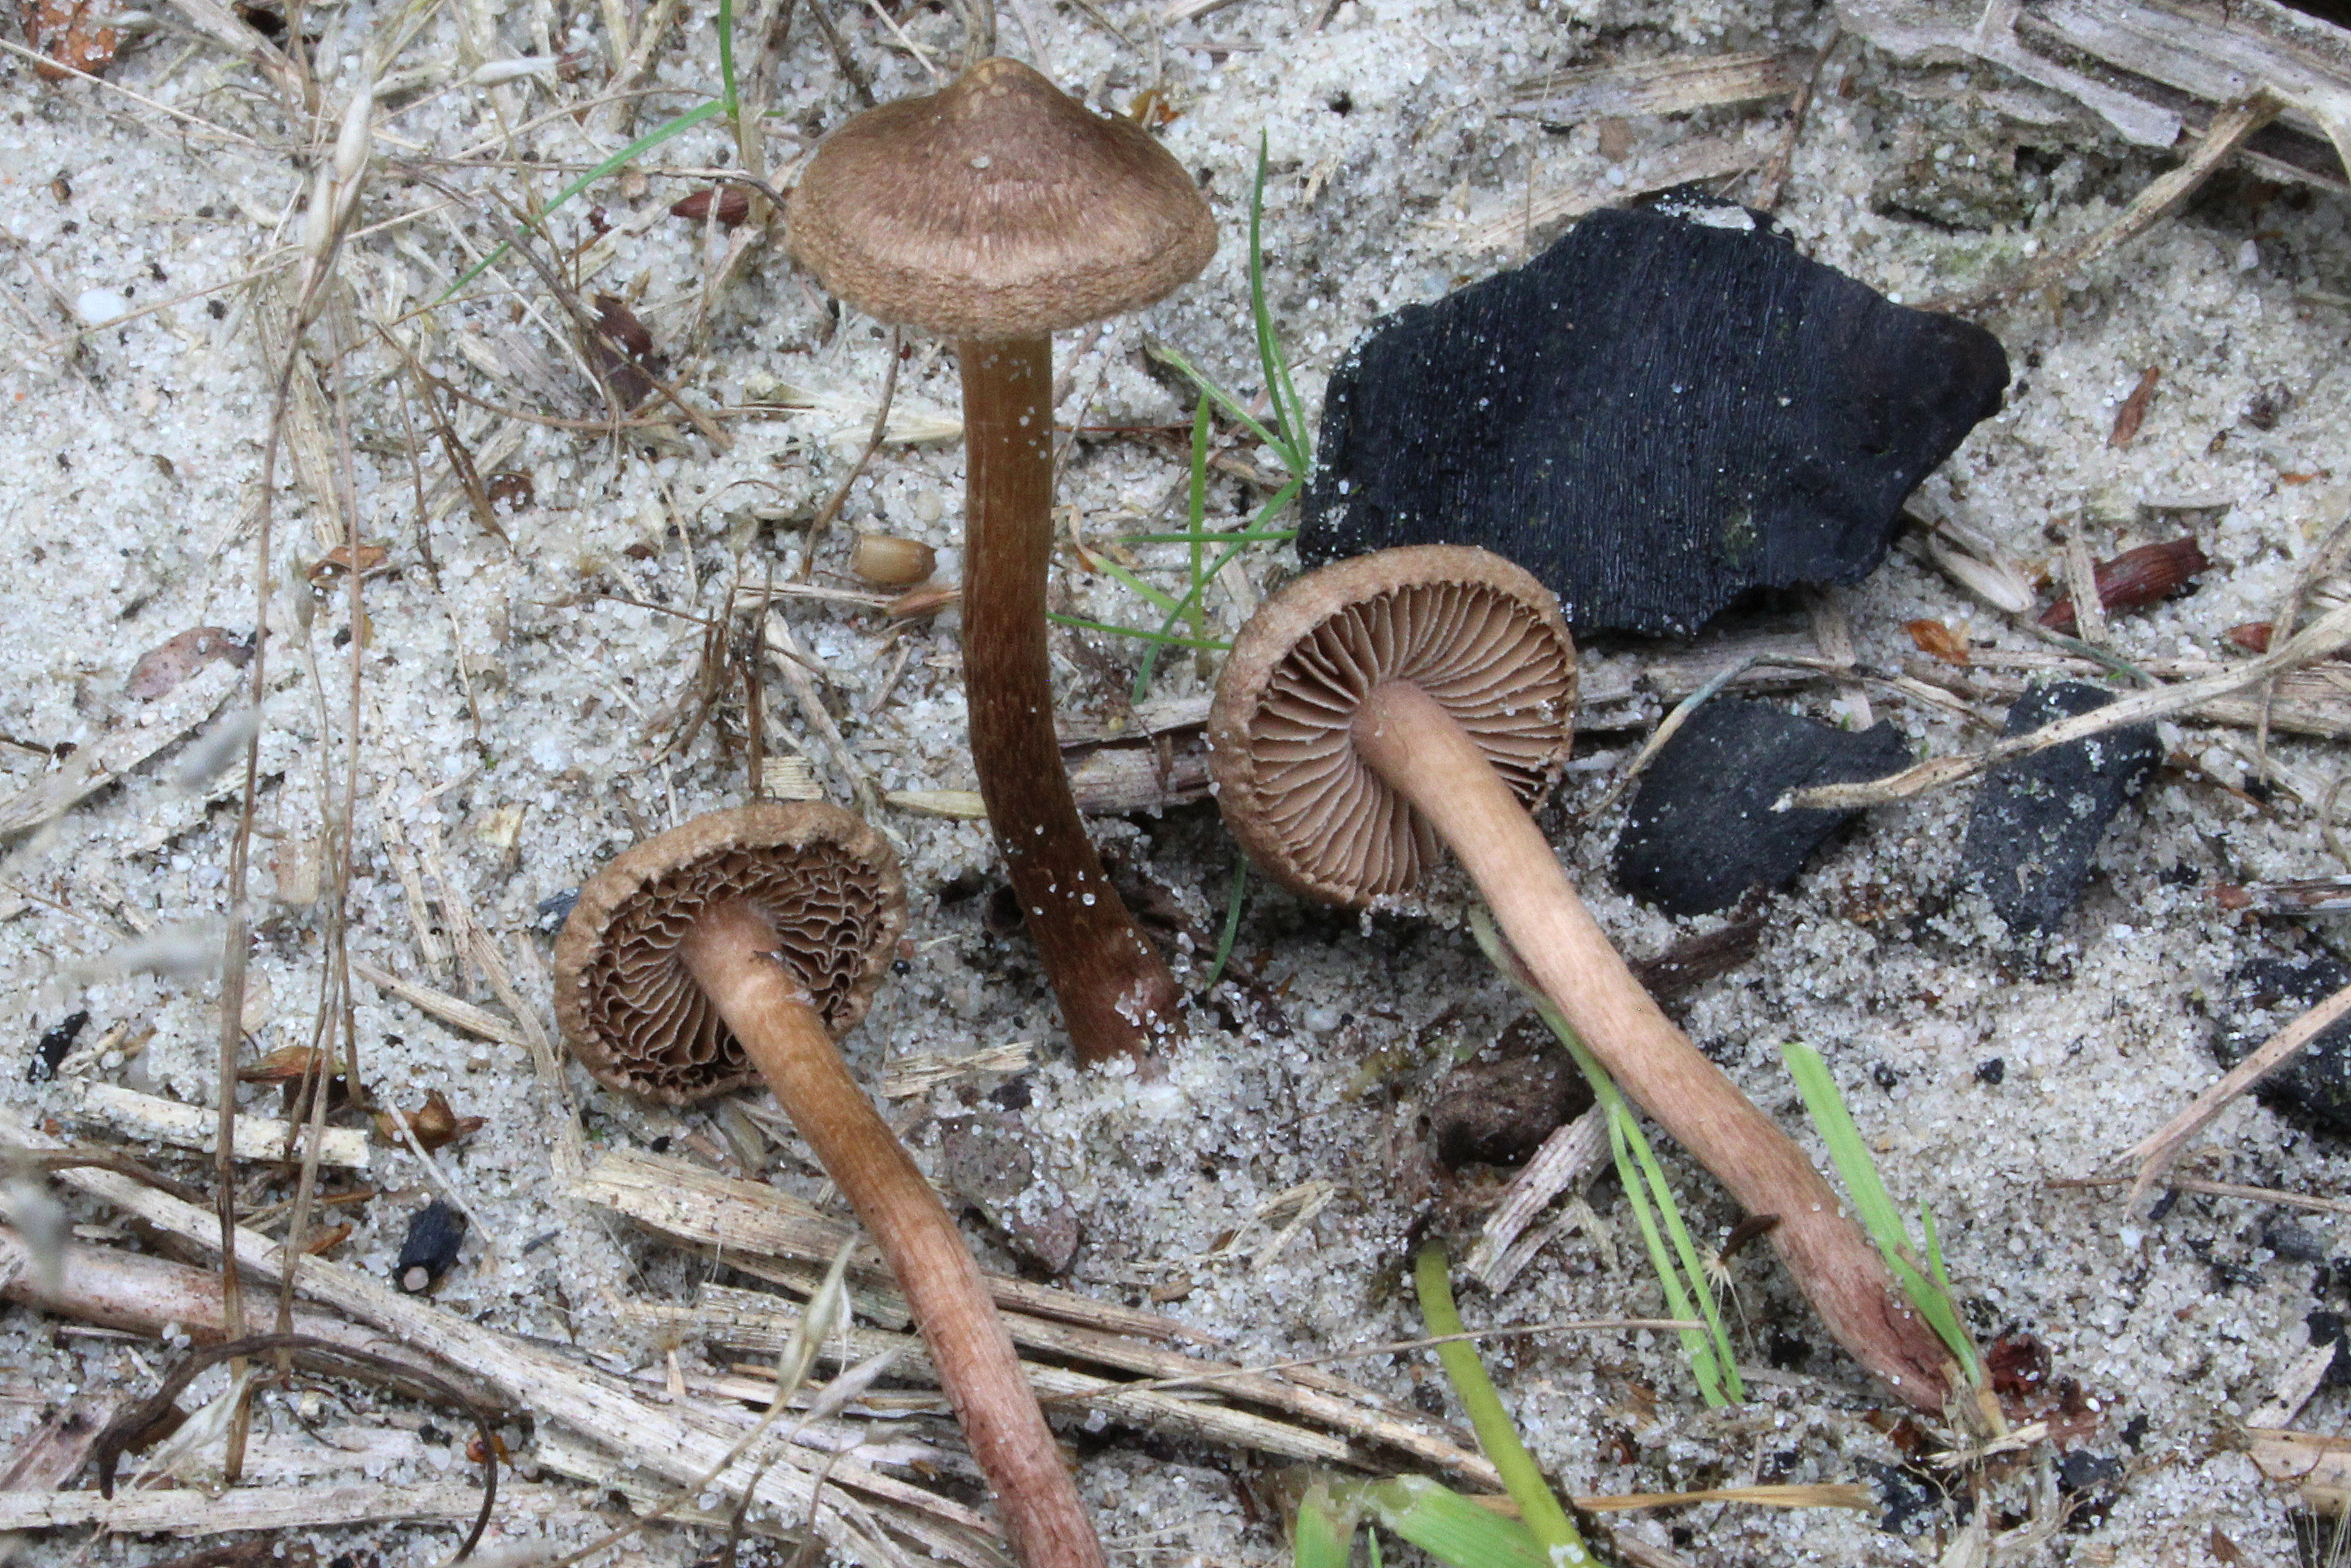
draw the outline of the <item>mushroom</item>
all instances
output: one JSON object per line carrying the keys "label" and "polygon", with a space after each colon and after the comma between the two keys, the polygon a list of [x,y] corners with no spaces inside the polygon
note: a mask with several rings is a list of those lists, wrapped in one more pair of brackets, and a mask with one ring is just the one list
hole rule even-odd
{"label": "mushroom", "polygon": [[1216,248],[1214,224],[1192,180],[1168,152],[1133,122],[1098,117],[1019,62],[991,57],[935,94],[887,103],[850,119],[820,143],[789,204],[792,251],[828,289],[878,319],[930,329],[957,340],[967,439],[967,536],[963,640],[972,757],[989,820],[1081,1061],[1146,1056],[1179,1027],[1180,993],[1166,963],[1138,930],[1109,882],[1076,812],[1053,727],[1045,623],[1053,488],[1051,333],[1151,304],[1198,274]]}
{"label": "mushroom", "polygon": [[1779,1217],[1771,1235],[1790,1271],[1839,1342],[1913,1406],[1938,1411],[1955,1384],[1949,1354],[1900,1295],[1883,1260],[1802,1151],[1663,1015],[1582,903],[1526,805],[1544,794],[1568,751],[1578,667],[1556,599],[1524,570],[1478,548],[1427,545],[1350,559],[1298,579],[1260,608],[1238,636],[1219,680],[1209,724],[1211,768],[1226,823],[1254,861],[1287,886],[1316,899],[1361,908],[1393,902],[1416,888],[1446,845],[1459,858],[1530,972],[1620,1085],[1754,1213]]}
{"label": "mushroom", "polygon": [[851,1074],[833,1040],[862,1019],[905,924],[904,888],[893,852],[864,821],[827,803],[765,802],[707,814],[628,850],[584,885],[556,946],[557,1015],[571,1049],[602,1083],[670,1104],[688,1103],[764,1079],[893,1269],[978,1465],[994,1487],[1008,1538],[1029,1568],[1102,1568],[1102,1553],[1071,1479],[971,1255],[944,1205]]}

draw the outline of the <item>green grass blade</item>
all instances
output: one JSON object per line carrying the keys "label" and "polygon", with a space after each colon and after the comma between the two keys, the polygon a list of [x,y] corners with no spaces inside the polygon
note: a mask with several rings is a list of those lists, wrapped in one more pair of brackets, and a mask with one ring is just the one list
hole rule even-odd
{"label": "green grass blade", "polygon": [[731,118],[737,112],[740,101],[737,83],[734,51],[734,0],[718,0],[717,37],[724,110]]}
{"label": "green grass blade", "polygon": [[1249,272],[1252,316],[1268,402],[1281,440],[1278,451],[1290,474],[1303,477],[1310,461],[1303,413],[1277,337],[1266,297],[1261,239],[1263,196],[1269,163],[1268,137],[1262,130],[1252,192],[1249,224]]}
{"label": "green grass blade", "polygon": [[1931,1218],[1926,1218],[1929,1274],[1919,1268],[1907,1228],[1885,1186],[1867,1147],[1818,1051],[1793,1040],[1783,1047],[1783,1060],[1847,1189],[1857,1218],[1869,1233],[1914,1307],[1950,1351],[1970,1383],[1980,1382],[1980,1363],[1950,1291]]}
{"label": "green grass blade", "polygon": [[1401,1477],[1364,1484],[1360,1494],[1364,1509],[1378,1524],[1456,1568],[1552,1568],[1552,1563],[1525,1526],[1504,1517],[1423,1477]]}
{"label": "green grass blade", "polygon": [[1201,988],[1204,994],[1217,984],[1228,964],[1236,942],[1248,882],[1249,863],[1245,856],[1238,860],[1218,945],[1211,968]]}
{"label": "green grass blade", "polygon": [[[611,174],[653,148],[713,118],[730,112],[728,103],[715,99],[664,123],[617,152],[565,186],[538,214],[524,221],[526,230],[538,230],[553,213],[598,180]],[[445,302],[502,258],[512,246],[503,241],[448,287],[436,302]]]}
{"label": "green grass blade", "polygon": [[[1744,1396],[1718,1308],[1662,1172],[1630,1109],[1611,1082],[1607,1100],[1612,1153],[1670,1313],[1703,1319],[1708,1331],[1680,1330],[1680,1342],[1703,1402],[1712,1408],[1742,1400]],[[1578,1041],[1576,1061],[1588,1076],[1605,1072],[1583,1051]]]}
{"label": "green grass blade", "polygon": [[1132,571],[1105,556],[1096,555],[1094,559],[1099,568],[1160,611],[1172,614],[1178,614],[1178,599],[1144,582]]}
{"label": "green grass blade", "polygon": [[[1593,1563],[1582,1538],[1520,1437],[1472,1343],[1456,1340],[1436,1347],[1442,1365],[1468,1413],[1482,1450],[1501,1474],[1508,1493],[1520,1509],[1522,1523],[1554,1568]],[[1432,1337],[1466,1333],[1450,1291],[1447,1253],[1440,1244],[1425,1246],[1415,1261],[1415,1281],[1423,1319]]]}
{"label": "green grass blade", "polygon": [[1196,532],[1192,531],[1118,536],[1113,542],[1121,545],[1186,544],[1197,540],[1229,543],[1286,542],[1297,538],[1297,529],[1258,530],[1207,529]]}
{"label": "green grass blade", "polygon": [[1800,1041],[1783,1046],[1783,1058],[1813,1119],[1845,1181],[1857,1217],[1884,1249],[1890,1243],[1907,1249],[1908,1237],[1898,1212],[1879,1176],[1859,1133],[1818,1051]]}
{"label": "green grass blade", "polygon": [[1194,383],[1197,390],[1211,400],[1228,418],[1249,432],[1262,445],[1286,462],[1284,444],[1253,415],[1236,397],[1196,367],[1179,350],[1154,339],[1145,339],[1144,349],[1149,355],[1174,369]]}
{"label": "green grass blade", "polygon": [[1193,535],[1189,553],[1193,635],[1205,638],[1207,632],[1204,591],[1206,579],[1202,570],[1206,553],[1202,535],[1205,524],[1208,448],[1211,433],[1211,406],[1205,395],[1196,401],[1193,434],[1190,482],[1187,509],[1187,525]]}
{"label": "green grass blade", "polygon": [[1312,1482],[1300,1500],[1293,1527],[1293,1568],[1347,1568],[1354,1528],[1353,1520],[1342,1518],[1342,1511],[1334,1504],[1327,1482]]}
{"label": "green grass blade", "polygon": [[1048,619],[1051,622],[1071,628],[1142,640],[1156,644],[1224,652],[1228,650],[1229,643],[1216,640],[1202,640],[1141,628],[1126,627],[1057,612],[1049,612]]}
{"label": "green grass blade", "polygon": [[[1222,553],[1204,575],[1193,582],[1163,622],[1159,632],[1153,640],[1158,645],[1192,645],[1174,634],[1174,627],[1194,603],[1201,601],[1206,586],[1245,549],[1245,543],[1234,543]],[[1130,701],[1139,703],[1147,695],[1150,683],[1155,672],[1158,646],[1155,646],[1146,655],[1131,690]],[[1299,488],[1294,479],[1268,506],[1267,512],[1286,502]],[[1210,645],[1218,650],[1228,649],[1229,643],[1213,641]]]}
{"label": "green grass blade", "polygon": [[1708,1330],[1680,1330],[1681,1343],[1703,1400],[1711,1406],[1745,1400],[1727,1329],[1698,1257],[1660,1166],[1626,1100],[1552,1001],[1526,973],[1482,907],[1472,910],[1471,927],[1481,948],[1499,971],[1519,989],[1571,1054],[1609,1116],[1609,1130],[1616,1167],[1669,1310],[1675,1316],[1701,1319]]}

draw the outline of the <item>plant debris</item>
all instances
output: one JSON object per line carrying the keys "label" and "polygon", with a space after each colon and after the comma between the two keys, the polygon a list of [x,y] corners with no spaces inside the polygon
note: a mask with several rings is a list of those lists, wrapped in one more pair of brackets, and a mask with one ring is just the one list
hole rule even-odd
{"label": "plant debris", "polygon": [[[2187,591],[2195,579],[2211,569],[2211,564],[2194,537],[2184,538],[2137,547],[2095,566],[2095,583],[2100,605],[2108,612],[2139,609]],[[2076,622],[2074,602],[2070,593],[2058,601],[2037,618],[2040,625],[2063,633],[2074,632]],[[2239,643],[2253,653],[2266,653],[2269,641],[2265,625],[2255,648],[2249,641]]]}
{"label": "plant debris", "polygon": [[[2351,985],[2351,966],[2314,946],[2291,955],[2255,956],[2233,969],[2212,1011],[2220,1027],[2210,1041],[2213,1056],[2222,1068],[2234,1067],[2296,1015]],[[2351,1137],[2351,1019],[2325,1029],[2291,1060],[2254,1084],[2253,1094],[2271,1109],[2304,1126],[2339,1137]]]}
{"label": "plant debris", "polygon": [[167,695],[206,664],[224,659],[235,667],[243,668],[251,654],[250,643],[224,628],[202,625],[178,634],[145,653],[138,660],[125,684],[125,695],[134,701],[150,701]]}

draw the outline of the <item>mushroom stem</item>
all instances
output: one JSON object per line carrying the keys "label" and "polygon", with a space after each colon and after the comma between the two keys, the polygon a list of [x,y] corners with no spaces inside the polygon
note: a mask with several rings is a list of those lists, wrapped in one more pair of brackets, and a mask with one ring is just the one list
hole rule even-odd
{"label": "mushroom stem", "polygon": [[959,343],[967,440],[967,502],[963,643],[972,757],[987,815],[1081,1062],[1091,1065],[1122,1055],[1142,1061],[1172,1038],[1179,1023],[1180,993],[1165,960],[1139,931],[1109,881],[1078,816],[1054,729],[1046,630],[1046,592],[1052,543],[1053,455],[1050,335]]}
{"label": "mushroom stem", "polygon": [[1906,1305],[1879,1251],[1844,1211],[1833,1190],[1796,1145],[1663,1014],[1586,909],[1532,819],[1458,723],[1418,685],[1393,679],[1374,686],[1352,723],[1356,754],[1424,815],[1464,865],[1531,973],[1619,1084],[1714,1175],[1749,1212],[1779,1217],[1771,1237],[1790,1272],[1839,1343],[1914,1406],[1938,1412],[1955,1385],[1951,1359],[1927,1324]]}
{"label": "mushroom stem", "polygon": [[908,1303],[977,1463],[991,1483],[1014,1553],[1029,1568],[1103,1568],[1102,1552],[1071,1476],[971,1255],[940,1199],[852,1075],[802,987],[778,958],[778,936],[767,918],[747,903],[735,899],[701,913],[679,944],[680,956],[883,1252]]}

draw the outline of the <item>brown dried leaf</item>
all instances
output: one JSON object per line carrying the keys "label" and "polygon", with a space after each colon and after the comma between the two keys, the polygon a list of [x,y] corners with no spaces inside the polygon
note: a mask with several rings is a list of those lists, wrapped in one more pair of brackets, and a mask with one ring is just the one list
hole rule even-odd
{"label": "brown dried leaf", "polygon": [[135,701],[149,701],[164,695],[210,663],[225,658],[241,668],[250,655],[250,647],[225,628],[202,625],[178,634],[141,655],[126,683],[126,695]]}
{"label": "brown dried leaf", "polygon": [[[486,1124],[485,1117],[457,1117],[440,1090],[430,1091],[423,1109],[407,1114],[407,1120],[420,1145],[429,1153],[472,1134]],[[397,1122],[388,1112],[377,1112],[373,1118],[378,1137],[387,1144],[398,1145],[403,1142]]]}
{"label": "brown dried leaf", "polygon": [[2257,654],[2267,653],[2273,632],[2273,624],[2269,622],[2263,621],[2241,624],[2228,629],[2224,633],[2225,638],[2232,644],[2245,651]]}
{"label": "brown dried leaf", "polygon": [[[2138,547],[2095,566],[2095,581],[2101,603],[2110,613],[2146,606],[2178,593],[2212,565],[2193,536]],[[2038,618],[2040,625],[2063,633],[2073,632],[2077,621],[2071,595],[2060,599]]]}
{"label": "brown dried leaf", "polygon": [[693,193],[673,204],[669,210],[672,214],[698,223],[708,221],[715,204],[716,220],[720,225],[730,228],[738,225],[748,217],[751,200],[747,193],[735,186],[706,188]]}
{"label": "brown dried leaf", "polygon": [[535,486],[532,476],[526,472],[507,470],[493,474],[486,482],[486,496],[492,505],[513,512],[528,508],[535,502]]}
{"label": "brown dried leaf", "polygon": [[322,1067],[331,1071],[331,1061],[315,1048],[301,1046],[287,1046],[272,1051],[249,1067],[240,1069],[237,1075],[240,1082],[283,1084],[298,1082]]}
{"label": "brown dried leaf", "polygon": [[2146,416],[2155,390],[2161,378],[2160,367],[2148,366],[2142,372],[2139,382],[2118,410],[2110,434],[2109,445],[2116,448],[2127,447],[2137,434]]}
{"label": "brown dried leaf", "polygon": [[71,73],[59,65],[93,75],[102,75],[114,60],[122,40],[119,30],[99,24],[116,9],[105,0],[29,0],[23,14],[27,42],[37,52],[60,64],[37,64],[37,72],[46,81],[71,80]]}
{"label": "brown dried leaf", "polygon": [[651,332],[617,296],[601,292],[594,299],[599,312],[598,325],[629,357],[640,361],[650,361],[654,353],[654,340]]}
{"label": "brown dried leaf", "polygon": [[1905,628],[1917,646],[1923,652],[1948,664],[1963,666],[1971,664],[1968,639],[1939,620],[1917,619],[1906,622]]}
{"label": "brown dried leaf", "polygon": [[[350,570],[352,559],[350,546],[338,546],[308,569],[307,576],[313,584],[330,580]],[[358,567],[362,577],[384,569],[390,554],[385,547],[361,542],[358,551]]]}
{"label": "brown dried leaf", "polygon": [[886,607],[886,613],[893,620],[917,619],[937,614],[960,600],[960,587],[942,586],[926,586],[913,590],[893,599]]}

